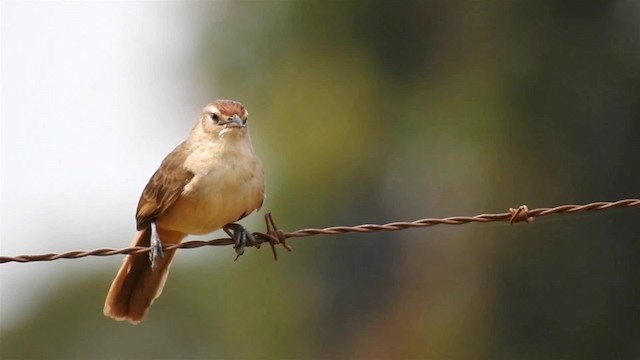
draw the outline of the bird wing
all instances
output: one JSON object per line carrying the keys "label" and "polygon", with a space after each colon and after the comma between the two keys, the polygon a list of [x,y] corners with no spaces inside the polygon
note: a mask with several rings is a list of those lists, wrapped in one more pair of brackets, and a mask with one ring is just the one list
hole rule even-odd
{"label": "bird wing", "polygon": [[186,144],[182,143],[165,158],[158,169],[151,178],[143,191],[139,201],[136,216],[136,220],[138,231],[148,227],[148,223],[160,215],[177,200],[183,191],[185,185],[189,183],[194,176],[194,174],[185,168],[184,164],[187,157],[188,153],[184,148]]}

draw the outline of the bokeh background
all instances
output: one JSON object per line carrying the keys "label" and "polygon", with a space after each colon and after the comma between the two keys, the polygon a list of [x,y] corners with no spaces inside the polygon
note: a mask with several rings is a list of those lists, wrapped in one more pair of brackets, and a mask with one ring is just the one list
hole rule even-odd
{"label": "bokeh background", "polygon": [[[639,197],[640,193],[640,5],[637,1],[442,1],[400,2],[260,1],[160,2],[1,2],[1,255],[127,246],[134,233],[134,212],[140,192],[164,156],[185,137],[205,103],[219,97],[240,100],[249,108],[254,145],[265,163],[269,194],[264,209],[244,223],[252,229],[262,230],[261,215],[270,210],[283,230],[507,211],[523,203],[535,207]],[[141,326],[114,322],[102,316],[103,299],[122,256],[0,266],[0,358],[241,358],[530,359],[553,358],[640,358],[640,211],[629,209],[540,219],[529,225],[482,224],[363,235],[323,236],[290,241],[295,250],[274,262],[268,249],[252,250],[235,263],[232,248],[206,248],[179,252],[163,294]]]}

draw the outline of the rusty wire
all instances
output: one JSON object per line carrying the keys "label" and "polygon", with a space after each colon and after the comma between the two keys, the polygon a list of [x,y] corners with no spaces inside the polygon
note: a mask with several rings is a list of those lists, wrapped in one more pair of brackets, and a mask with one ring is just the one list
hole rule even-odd
{"label": "rusty wire", "polygon": [[[461,216],[442,218],[429,218],[408,222],[395,222],[384,224],[365,224],[354,226],[338,226],[323,228],[308,228],[289,232],[285,232],[277,228],[270,213],[264,215],[267,229],[266,233],[254,232],[253,234],[257,241],[257,247],[262,243],[268,242],[271,246],[276,260],[277,256],[275,245],[281,245],[290,252],[291,248],[285,241],[290,238],[297,238],[318,235],[335,235],[355,232],[360,233],[366,233],[380,231],[394,231],[412,228],[420,228],[438,225],[459,225],[471,223],[504,222],[514,223],[523,222],[530,222],[536,218],[552,214],[570,214],[579,212],[603,210],[615,208],[628,208],[640,206],[640,199],[624,199],[619,201],[609,202],[597,202],[581,205],[565,205],[549,208],[540,208],[529,210],[526,205],[515,208],[510,208],[508,212],[493,214],[482,214],[469,217]],[[130,247],[121,249],[111,249],[107,248],[88,251],[73,251],[62,253],[54,253],[33,255],[7,256],[0,256],[0,263],[16,262],[21,263],[41,261],[49,261],[61,259],[74,259],[92,256],[109,256],[121,254],[140,254],[149,252],[150,247]],[[214,246],[233,245],[234,241],[230,238],[219,238],[206,241],[197,240],[184,242],[179,244],[164,246],[162,250],[183,249],[191,249],[206,246]]]}

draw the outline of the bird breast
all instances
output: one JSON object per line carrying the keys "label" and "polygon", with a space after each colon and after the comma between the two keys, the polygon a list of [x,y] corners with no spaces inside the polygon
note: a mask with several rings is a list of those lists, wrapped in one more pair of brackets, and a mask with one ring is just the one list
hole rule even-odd
{"label": "bird breast", "polygon": [[185,162],[185,167],[195,175],[185,187],[181,195],[158,220],[159,224],[163,227],[190,234],[206,234],[214,231],[229,223],[235,222],[261,206],[264,198],[264,178],[262,166],[249,143],[236,146],[218,146],[221,144],[211,144],[195,149]]}

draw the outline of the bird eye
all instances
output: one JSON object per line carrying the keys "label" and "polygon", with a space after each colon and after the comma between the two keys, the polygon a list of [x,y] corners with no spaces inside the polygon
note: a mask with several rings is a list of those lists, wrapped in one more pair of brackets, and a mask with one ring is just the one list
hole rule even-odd
{"label": "bird eye", "polygon": [[214,123],[218,123],[219,121],[219,115],[216,113],[211,113],[211,118]]}

